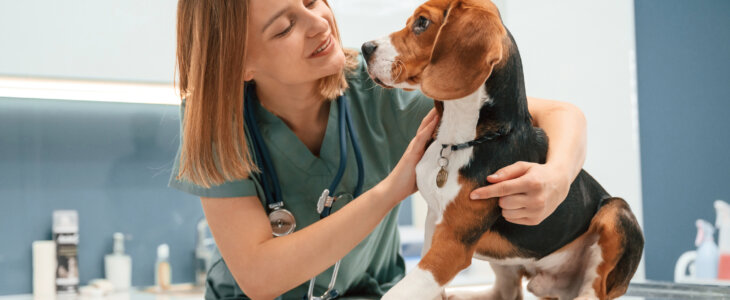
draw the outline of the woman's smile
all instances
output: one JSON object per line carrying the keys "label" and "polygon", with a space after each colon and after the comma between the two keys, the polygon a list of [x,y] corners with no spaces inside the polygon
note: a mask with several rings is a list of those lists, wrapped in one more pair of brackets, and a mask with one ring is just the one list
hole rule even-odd
{"label": "woman's smile", "polygon": [[327,39],[323,42],[320,45],[310,56],[310,58],[315,58],[319,57],[324,56],[332,52],[333,47],[332,40],[333,39],[331,35],[329,35]]}

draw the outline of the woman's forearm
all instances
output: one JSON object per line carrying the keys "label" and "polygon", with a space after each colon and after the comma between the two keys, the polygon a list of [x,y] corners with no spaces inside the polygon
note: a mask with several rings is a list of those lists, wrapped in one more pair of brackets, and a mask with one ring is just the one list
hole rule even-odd
{"label": "woman's forearm", "polygon": [[528,107],[533,118],[534,125],[543,129],[546,133],[549,139],[549,146],[546,164],[551,165],[556,168],[563,174],[570,175],[570,182],[574,179],[582,168],[586,155],[586,119],[583,113],[575,106],[569,103],[547,100],[536,98],[528,98]]}
{"label": "woman's forearm", "polygon": [[[437,113],[433,109],[424,119],[399,161],[387,177],[374,187],[358,197],[328,217],[287,236],[275,238],[271,238],[270,224],[263,208],[257,197],[233,198],[223,202],[207,199],[203,200],[203,205],[207,218],[210,213],[209,223],[230,271],[245,293],[255,299],[271,299],[299,285],[333,265],[363,240],[402,199],[416,191],[415,167],[425,151],[425,144],[430,138],[438,121]],[[310,199],[313,208],[315,199]]]}
{"label": "woman's forearm", "polygon": [[383,191],[385,188],[380,184],[349,203],[333,214],[301,230],[287,236],[270,239],[257,246],[254,256],[250,258],[245,266],[239,266],[248,269],[241,272],[251,275],[246,277],[246,286],[262,287],[255,290],[258,295],[248,295],[256,299],[266,299],[273,298],[297,286],[329,268],[350,251],[368,235],[381,221],[386,214],[401,200]]}

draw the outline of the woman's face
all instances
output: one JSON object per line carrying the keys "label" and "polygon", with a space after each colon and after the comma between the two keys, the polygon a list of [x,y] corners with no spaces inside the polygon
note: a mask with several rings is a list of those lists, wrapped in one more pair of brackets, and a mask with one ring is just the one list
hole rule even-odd
{"label": "woman's face", "polygon": [[249,37],[247,42],[246,79],[276,81],[286,84],[297,84],[309,82],[334,74],[342,70],[345,60],[344,52],[335,36],[334,18],[331,9],[321,0],[250,0],[250,18],[248,31]]}

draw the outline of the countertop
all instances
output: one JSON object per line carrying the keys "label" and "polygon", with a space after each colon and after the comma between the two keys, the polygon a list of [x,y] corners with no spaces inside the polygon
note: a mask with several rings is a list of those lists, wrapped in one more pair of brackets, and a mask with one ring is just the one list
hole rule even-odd
{"label": "countertop", "polygon": [[[655,299],[715,299],[730,300],[730,287],[724,286],[708,286],[689,284],[681,284],[657,282],[648,282],[644,283],[632,283],[626,295],[620,298],[626,300]],[[129,292],[121,293],[116,293],[103,297],[90,297],[86,296],[58,297],[54,300],[165,300],[198,300],[203,299],[203,291],[191,291],[160,294],[147,292],[135,289]],[[30,294],[0,296],[0,300],[47,300],[43,298],[35,298]],[[449,287],[449,289],[482,290],[489,287],[488,285],[472,285],[466,286]],[[525,290],[523,294],[525,299],[539,299]],[[344,300],[348,298],[340,298]]]}

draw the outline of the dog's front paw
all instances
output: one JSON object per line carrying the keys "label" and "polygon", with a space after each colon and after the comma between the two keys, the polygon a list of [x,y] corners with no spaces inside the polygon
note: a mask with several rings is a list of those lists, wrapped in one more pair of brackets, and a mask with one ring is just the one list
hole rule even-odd
{"label": "dog's front paw", "polygon": [[475,300],[492,299],[484,296],[488,293],[489,289],[485,287],[483,288],[469,288],[455,287],[457,288],[451,287],[453,288],[447,288],[444,294],[444,299],[449,300]]}
{"label": "dog's front paw", "polygon": [[398,284],[389,290],[381,299],[382,300],[400,300],[415,299],[413,293],[414,292],[410,290],[406,287],[400,284]]}
{"label": "dog's front paw", "polygon": [[436,282],[433,276],[430,272],[417,268],[408,274],[397,284],[386,293],[381,299],[386,300],[405,300],[418,299],[429,300],[442,299],[443,288]]}

